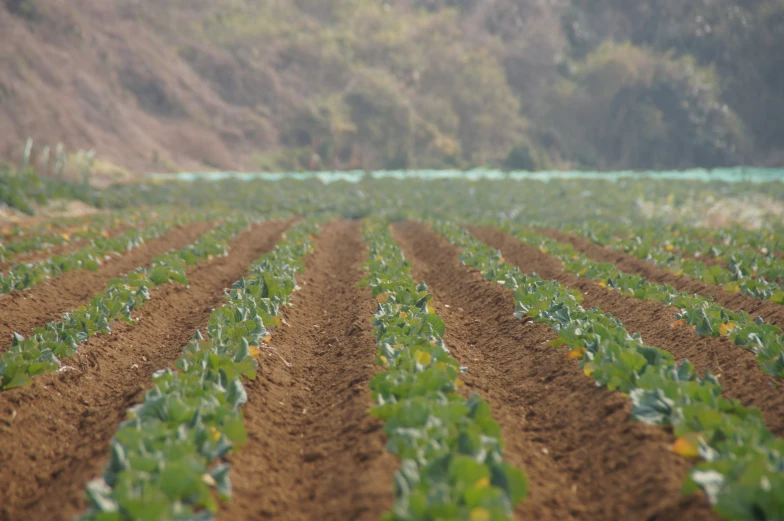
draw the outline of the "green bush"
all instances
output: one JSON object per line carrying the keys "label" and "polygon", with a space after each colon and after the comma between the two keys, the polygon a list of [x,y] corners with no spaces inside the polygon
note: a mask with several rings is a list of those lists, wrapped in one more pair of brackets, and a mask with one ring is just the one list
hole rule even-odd
{"label": "green bush", "polygon": [[575,73],[556,88],[549,101],[549,123],[559,129],[574,157],[583,157],[585,163],[602,168],[678,168],[696,165],[711,167],[739,164],[745,161],[749,146],[744,125],[734,112],[721,101],[719,83],[713,70],[698,67],[692,58],[663,55],[628,44],[607,43],[575,65]]}

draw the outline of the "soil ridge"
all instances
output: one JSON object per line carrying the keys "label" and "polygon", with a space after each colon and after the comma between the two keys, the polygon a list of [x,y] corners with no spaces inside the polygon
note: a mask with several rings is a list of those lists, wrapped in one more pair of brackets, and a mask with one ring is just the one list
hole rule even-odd
{"label": "soil ridge", "polygon": [[151,291],[151,299],[135,313],[136,325],[117,323],[112,335],[96,335],[81,347],[78,357],[62,360],[72,370],[36,378],[30,387],[14,389],[0,394],[0,418],[9,418],[16,412],[12,421],[0,425],[0,521],[70,520],[85,507],[83,496],[86,483],[100,474],[108,459],[110,442],[129,407],[142,400],[144,391],[150,386],[153,372],[171,365],[180,356],[182,348],[193,336],[196,330],[205,328],[213,309],[223,303],[224,290],[245,274],[251,263],[277,243],[288,222],[269,222],[256,225],[241,234],[231,242],[229,254],[188,269],[189,287],[174,283],[161,286]]}
{"label": "soil ridge", "polygon": [[576,363],[565,360],[566,350],[548,345],[557,335],[545,325],[513,318],[514,300],[511,292],[487,281],[476,271],[459,262],[459,249],[421,223],[408,222],[395,226],[395,231],[413,265],[414,274],[424,279],[433,293],[437,311],[446,323],[446,343],[469,372],[465,376],[467,385],[483,394],[500,424],[506,442],[505,455],[510,462],[523,466],[530,479],[530,495],[516,510],[516,519],[559,520],[655,519],[688,520],[716,519],[703,495],[683,496],[680,491],[684,478],[693,464],[668,450],[674,438],[664,429],[634,422],[631,418],[631,407],[627,398],[598,387],[580,371]]}
{"label": "soil ridge", "polygon": [[292,306],[284,308],[285,323],[272,331],[271,349],[261,358],[258,378],[247,386],[249,401],[243,408],[250,442],[232,457],[233,500],[218,513],[218,520],[244,521],[273,519],[277,521],[334,520],[378,520],[382,512],[390,508],[393,501],[393,474],[397,467],[396,459],[386,451],[381,422],[370,415],[371,395],[368,385],[376,370],[375,355],[377,348],[370,321],[376,305],[368,289],[356,287],[362,276],[361,266],[368,254],[361,238],[359,221],[336,220],[326,225],[316,241],[313,253],[306,258],[306,270],[297,280],[302,289],[294,294]]}

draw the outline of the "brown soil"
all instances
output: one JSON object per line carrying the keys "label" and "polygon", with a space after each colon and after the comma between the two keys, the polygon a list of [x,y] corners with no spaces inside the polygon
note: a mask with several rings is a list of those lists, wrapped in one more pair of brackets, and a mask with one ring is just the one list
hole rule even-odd
{"label": "brown soil", "polygon": [[678,276],[658,267],[653,264],[625,253],[593,244],[587,239],[566,234],[554,229],[537,230],[558,241],[571,243],[576,248],[590,257],[600,261],[611,262],[622,271],[641,275],[653,282],[669,284],[680,291],[710,296],[721,305],[736,312],[745,311],[753,316],[760,315],[767,321],[780,327],[784,328],[784,306],[744,295],[723,290],[720,286],[707,284],[684,276]]}
{"label": "brown soil", "polygon": [[29,335],[33,329],[60,318],[62,314],[88,302],[96,294],[103,290],[108,282],[152,261],[154,257],[169,250],[183,247],[211,228],[212,224],[206,223],[192,223],[174,229],[168,233],[120,256],[114,257],[104,263],[97,271],[77,270],[66,273],[46,281],[27,291],[12,293],[0,296],[0,354],[10,347],[10,340],[12,332],[18,332],[25,336]]}
{"label": "brown soil", "polygon": [[620,319],[630,333],[639,332],[646,343],[670,351],[678,361],[687,359],[693,363],[698,373],[703,373],[707,370],[718,376],[724,388],[725,397],[739,399],[744,405],[760,409],[768,427],[778,436],[784,435],[784,395],[780,381],[762,372],[753,353],[735,345],[729,339],[700,336],[689,326],[672,327],[678,310],[658,303],[624,296],[613,290],[602,288],[593,281],[564,272],[560,262],[555,257],[545,254],[505,233],[491,228],[470,228],[477,237],[501,251],[507,261],[519,267],[526,273],[534,271],[543,278],[556,280],[583,293],[583,306],[587,308],[596,307]]}
{"label": "brown soil", "polygon": [[231,477],[234,487],[232,502],[219,512],[218,520],[377,520],[382,512],[392,507],[392,476],[398,464],[386,450],[382,424],[366,412],[372,400],[368,384],[374,374],[376,346],[370,321],[376,304],[368,289],[356,287],[361,275],[360,266],[368,253],[361,240],[359,222],[335,221],[326,226],[318,239],[314,253],[306,259],[306,272],[298,279],[302,289],[293,296],[293,306],[284,309],[285,325],[271,333],[273,351],[261,360],[258,379],[248,385],[249,402],[244,409],[250,442],[232,457]]}
{"label": "brown soil", "polygon": [[483,279],[479,273],[461,264],[455,247],[423,225],[407,222],[396,227],[395,231],[413,265],[414,274],[425,279],[434,295],[436,308],[447,325],[446,342],[460,362],[469,368],[465,378],[467,385],[480,392],[489,402],[506,440],[505,456],[511,462],[524,468],[530,478],[530,495],[516,510],[516,519],[557,520],[597,520],[619,519],[674,520],[716,519],[703,496],[681,496],[680,487],[692,464],[669,451],[673,438],[667,430],[632,422],[628,398],[595,386],[593,380],[583,375],[576,364],[565,360],[566,351],[547,344],[557,335],[544,325],[513,318],[514,302],[511,292]]}
{"label": "brown soil", "polygon": [[88,480],[99,476],[108,458],[110,442],[128,407],[141,400],[145,389],[150,386],[152,373],[173,363],[196,330],[206,327],[211,311],[222,303],[224,289],[245,274],[251,262],[274,247],[288,223],[272,222],[255,226],[232,241],[230,255],[192,268],[188,272],[190,288],[175,284],[162,286],[150,292],[152,297],[135,315],[137,326],[122,323],[116,326],[113,334],[96,336],[80,349],[80,356],[63,362],[75,370],[37,378],[31,387],[10,390],[0,395],[0,416],[9,420],[15,410],[15,419],[0,425],[0,517],[4,521],[68,520],[84,508],[83,493]]}
{"label": "brown soil", "polygon": [[[71,253],[86,246],[89,242],[85,240],[79,240],[73,242],[61,244],[17,255],[8,261],[0,262],[0,273],[4,272],[16,264],[22,264],[31,263],[50,258],[55,255],[61,255]],[[114,237],[128,230],[130,226],[121,226],[109,230],[109,236]]]}

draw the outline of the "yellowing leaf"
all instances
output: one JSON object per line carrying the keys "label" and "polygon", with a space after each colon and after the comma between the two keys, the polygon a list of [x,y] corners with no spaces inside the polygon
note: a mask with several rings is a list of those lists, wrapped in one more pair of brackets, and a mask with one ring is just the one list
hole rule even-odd
{"label": "yellowing leaf", "polygon": [[435,314],[435,311],[433,307],[429,305],[427,305],[426,308],[428,314]]}
{"label": "yellowing leaf", "polygon": [[278,316],[273,316],[272,318],[274,323],[276,327],[280,327],[282,323],[281,318]]}
{"label": "yellowing leaf", "polygon": [[60,234],[60,237],[67,242],[71,241],[70,240],[70,236],[68,233],[64,232]]}
{"label": "yellowing leaf", "polygon": [[103,238],[108,238],[109,236],[109,234],[107,230],[102,230],[101,232],[101,236],[105,237]]}
{"label": "yellowing leaf", "polygon": [[699,445],[697,441],[694,437],[683,437],[677,439],[671,447],[672,452],[685,457],[692,458],[699,457]]}
{"label": "yellowing leaf", "polygon": [[491,517],[490,513],[486,508],[478,507],[471,510],[470,515],[470,521],[490,521]]}
{"label": "yellowing leaf", "polygon": [[389,293],[387,292],[382,292],[384,293],[380,293],[376,296],[376,300],[381,303],[386,303],[387,299],[388,301]]}
{"label": "yellowing leaf", "polygon": [[499,262],[503,263],[506,262],[504,257],[502,255],[499,259]]}
{"label": "yellowing leaf", "polygon": [[583,347],[580,347],[569,352],[566,356],[567,360],[581,359],[584,357],[587,350]]}
{"label": "yellowing leaf", "polygon": [[600,281],[598,284],[598,286],[605,288],[607,287],[607,285],[605,281]]}
{"label": "yellowing leaf", "polygon": [[400,312],[399,316],[402,318],[407,318],[408,314],[404,312]]}
{"label": "yellowing leaf", "polygon": [[733,322],[728,322],[728,323],[720,325],[719,328],[719,332],[721,336],[727,336],[736,328],[736,324]]}
{"label": "yellowing leaf", "polygon": [[595,371],[595,367],[593,363],[589,362],[587,363],[586,363],[583,369],[584,374],[587,376],[592,376]]}
{"label": "yellowing leaf", "polygon": [[384,367],[388,367],[388,360],[385,356],[381,355],[379,358],[381,363]]}
{"label": "yellowing leaf", "polygon": [[210,436],[213,440],[213,441],[217,441],[220,439],[221,435],[220,431],[214,426],[210,426],[209,428]]}
{"label": "yellowing leaf", "polygon": [[271,335],[269,334],[262,340],[266,343],[270,343],[271,341]]}
{"label": "yellowing leaf", "polygon": [[664,249],[667,251],[672,251],[674,250],[674,246],[671,244],[667,244]]}
{"label": "yellowing leaf", "polygon": [[674,328],[686,325],[686,321],[683,319],[681,319],[674,322],[669,326],[672,328]]}
{"label": "yellowing leaf", "polygon": [[463,380],[459,379],[458,378],[455,382],[456,387],[459,388],[463,387],[465,384]]}
{"label": "yellowing leaf", "polygon": [[259,359],[258,358],[261,352],[260,348],[256,345],[250,345],[249,348],[249,355],[255,359]]}
{"label": "yellowing leaf", "polygon": [[489,486],[490,482],[489,477],[482,477],[475,485],[476,488],[485,488]]}
{"label": "yellowing leaf", "polygon": [[428,365],[431,361],[432,360],[432,356],[427,352],[423,351],[417,351],[414,356],[415,360],[420,363],[424,365]]}

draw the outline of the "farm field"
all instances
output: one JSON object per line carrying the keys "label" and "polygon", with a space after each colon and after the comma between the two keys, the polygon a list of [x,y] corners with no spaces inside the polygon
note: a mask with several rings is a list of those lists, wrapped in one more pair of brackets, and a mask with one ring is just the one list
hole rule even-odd
{"label": "farm field", "polygon": [[367,175],[326,182],[327,176],[278,179],[155,180],[106,188],[51,189],[49,198],[77,197],[92,211],[64,218],[24,217],[36,205],[21,182],[3,204],[16,218],[0,224],[0,521],[369,520],[402,521],[784,520],[784,183],[629,177],[553,179],[423,179],[410,175]]}

